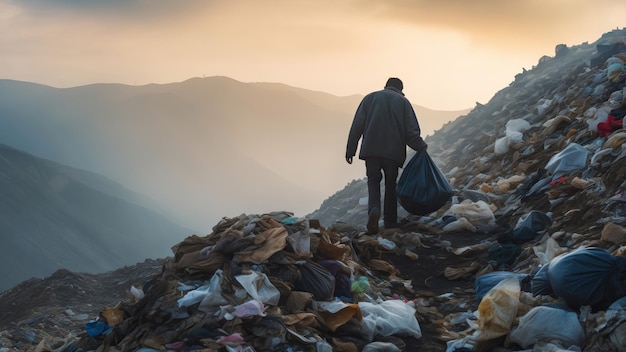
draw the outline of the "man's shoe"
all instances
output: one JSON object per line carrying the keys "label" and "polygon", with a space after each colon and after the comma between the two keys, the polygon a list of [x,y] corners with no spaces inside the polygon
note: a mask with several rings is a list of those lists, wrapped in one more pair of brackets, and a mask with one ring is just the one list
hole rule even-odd
{"label": "man's shoe", "polygon": [[393,229],[391,228],[399,229],[400,227],[401,226],[397,223],[385,223],[384,225],[385,229]]}
{"label": "man's shoe", "polygon": [[378,223],[380,218],[380,210],[377,208],[372,208],[369,213],[367,227],[368,232],[372,234],[374,234],[378,233],[379,229]]}

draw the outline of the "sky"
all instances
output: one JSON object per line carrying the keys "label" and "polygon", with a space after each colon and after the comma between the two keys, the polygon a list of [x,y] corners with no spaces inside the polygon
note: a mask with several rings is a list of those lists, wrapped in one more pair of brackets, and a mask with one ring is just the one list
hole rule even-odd
{"label": "sky", "polygon": [[619,0],[264,0],[0,0],[0,78],[34,82],[61,88],[98,83],[120,83],[134,85],[180,82],[194,77],[225,76],[244,82],[276,82],[341,96],[366,93],[382,88],[388,77],[399,77],[404,81],[405,93],[412,103],[436,110],[457,110],[475,107],[476,102],[487,103],[495,93],[509,85],[517,74],[536,65],[542,56],[554,56],[556,44],[576,45],[595,42],[604,33],[626,24],[626,1]]}

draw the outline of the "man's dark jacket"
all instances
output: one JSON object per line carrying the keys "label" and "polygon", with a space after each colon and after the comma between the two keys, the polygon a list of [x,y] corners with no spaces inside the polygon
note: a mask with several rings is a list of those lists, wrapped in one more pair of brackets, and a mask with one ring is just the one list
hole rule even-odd
{"label": "man's dark jacket", "polygon": [[407,145],[415,150],[421,150],[426,145],[421,136],[421,132],[416,115],[409,100],[405,98],[402,92],[392,87],[386,87],[382,90],[370,93],[363,98],[357,110],[349,133],[346,151],[346,158],[355,156],[359,139],[362,137],[359,159],[378,158],[384,158],[396,161],[400,166],[405,162]]}

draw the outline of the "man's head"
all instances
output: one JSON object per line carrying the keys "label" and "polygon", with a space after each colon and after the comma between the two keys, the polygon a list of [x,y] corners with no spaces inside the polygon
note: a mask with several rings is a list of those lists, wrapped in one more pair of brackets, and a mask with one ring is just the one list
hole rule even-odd
{"label": "man's head", "polygon": [[385,87],[391,87],[395,88],[401,92],[402,92],[403,88],[403,84],[401,80],[399,78],[393,77],[387,80]]}

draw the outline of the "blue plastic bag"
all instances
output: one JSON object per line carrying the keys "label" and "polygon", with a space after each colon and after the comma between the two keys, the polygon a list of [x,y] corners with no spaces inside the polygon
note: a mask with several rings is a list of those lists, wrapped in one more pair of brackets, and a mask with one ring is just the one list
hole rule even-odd
{"label": "blue plastic bag", "polygon": [[111,332],[113,328],[103,321],[90,321],[84,325],[84,327],[88,336],[92,337],[102,335],[106,335]]}
{"label": "blue plastic bag", "polygon": [[538,271],[532,276],[531,283],[531,292],[533,296],[544,295],[548,295],[556,298],[556,297],[551,285],[548,273],[549,271],[549,263],[540,267]]}
{"label": "blue plastic bag", "polygon": [[588,247],[579,249],[554,258],[549,265],[548,275],[551,286],[556,296],[560,298],[571,308],[576,310],[585,305],[591,306],[593,311],[605,310],[614,301],[626,295],[626,288],[623,283],[626,276],[626,258],[613,255],[605,249],[594,247]]}
{"label": "blue plastic bag", "polygon": [[476,299],[479,301],[493,288],[499,283],[505,279],[512,277],[518,278],[521,286],[523,281],[530,279],[528,274],[508,272],[509,271],[494,271],[480,276],[475,279],[474,287],[476,294]]}
{"label": "blue plastic bag", "polygon": [[426,215],[438,210],[449,200],[453,192],[446,178],[426,151],[416,153],[406,165],[401,175],[397,185],[397,197],[400,204],[407,212],[416,215]]}

